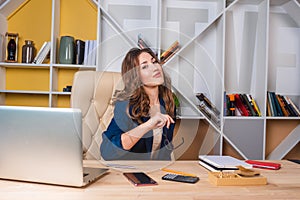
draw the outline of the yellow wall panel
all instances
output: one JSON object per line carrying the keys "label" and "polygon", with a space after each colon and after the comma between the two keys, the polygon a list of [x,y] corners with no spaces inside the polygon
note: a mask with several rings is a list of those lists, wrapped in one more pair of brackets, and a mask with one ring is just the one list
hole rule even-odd
{"label": "yellow wall panel", "polygon": [[73,36],[75,39],[88,40],[96,40],[97,36],[97,9],[87,0],[61,0],[61,5],[60,36],[67,35]]}

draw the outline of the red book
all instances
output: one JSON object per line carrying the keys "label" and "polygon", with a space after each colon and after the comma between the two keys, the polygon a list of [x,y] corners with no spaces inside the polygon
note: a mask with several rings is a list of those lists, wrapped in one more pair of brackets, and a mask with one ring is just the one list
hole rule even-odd
{"label": "red book", "polygon": [[250,160],[246,160],[245,162],[252,165],[255,168],[260,168],[269,169],[276,170],[280,169],[281,165],[282,164],[270,162],[260,161]]}
{"label": "red book", "polygon": [[238,109],[242,116],[249,116],[249,113],[247,109],[240,98],[239,94],[235,94],[235,105],[237,109]]}

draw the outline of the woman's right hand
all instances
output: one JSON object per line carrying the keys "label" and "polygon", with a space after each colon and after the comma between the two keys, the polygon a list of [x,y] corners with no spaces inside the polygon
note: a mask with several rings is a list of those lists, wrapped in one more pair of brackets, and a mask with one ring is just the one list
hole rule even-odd
{"label": "woman's right hand", "polygon": [[171,123],[175,123],[173,119],[169,115],[160,113],[161,112],[157,112],[155,115],[150,118],[147,122],[149,126],[151,129],[162,128],[165,126],[168,128],[169,128]]}

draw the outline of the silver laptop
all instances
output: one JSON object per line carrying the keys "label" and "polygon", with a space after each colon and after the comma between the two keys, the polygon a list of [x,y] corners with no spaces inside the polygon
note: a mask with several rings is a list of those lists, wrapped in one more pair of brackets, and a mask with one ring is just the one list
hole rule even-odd
{"label": "silver laptop", "polygon": [[107,171],[107,169],[89,168],[83,168],[82,141],[82,117],[80,109],[64,108],[28,107],[16,106],[0,106],[0,178],[4,179],[25,181],[60,185],[80,187],[85,186],[97,179]]}

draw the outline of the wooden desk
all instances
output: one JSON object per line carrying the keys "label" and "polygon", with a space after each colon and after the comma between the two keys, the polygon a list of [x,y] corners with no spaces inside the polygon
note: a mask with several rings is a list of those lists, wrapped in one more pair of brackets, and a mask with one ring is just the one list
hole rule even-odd
{"label": "wooden desk", "polygon": [[[104,176],[97,181],[85,188],[76,188],[39,184],[0,180],[0,200],[9,199],[41,199],[45,200],[50,199],[64,199],[62,200],[77,199],[99,200],[106,199],[147,199],[151,200],[170,199],[174,200],[197,199],[252,199],[256,200],[261,199],[300,199],[300,165],[287,161],[280,161],[282,167],[279,171],[265,170],[259,170],[263,176],[267,177],[268,181],[268,185],[258,186],[213,186],[208,180],[208,175],[206,170],[199,165],[197,161],[177,161],[167,167],[171,169],[183,171],[195,174],[200,177],[200,181],[195,184],[180,183],[161,180],[161,177],[167,173],[159,170],[147,173],[160,184],[156,186],[140,187],[135,187],[123,176],[121,171],[111,170]],[[103,166],[96,161],[89,161],[84,163],[87,166],[100,167]]]}

